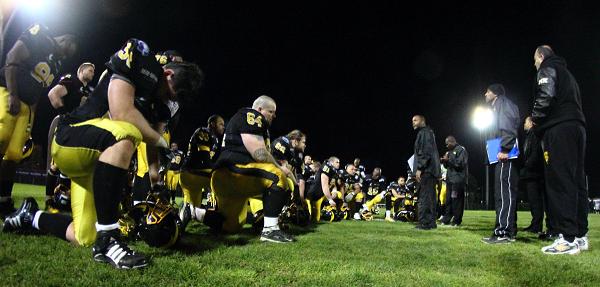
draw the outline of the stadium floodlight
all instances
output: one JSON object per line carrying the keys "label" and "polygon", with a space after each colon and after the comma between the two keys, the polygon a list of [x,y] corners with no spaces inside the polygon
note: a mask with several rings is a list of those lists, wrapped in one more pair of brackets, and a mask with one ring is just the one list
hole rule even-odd
{"label": "stadium floodlight", "polygon": [[492,110],[490,108],[478,106],[479,107],[476,107],[472,115],[472,126],[478,130],[481,131],[485,130],[492,125],[494,118]]}

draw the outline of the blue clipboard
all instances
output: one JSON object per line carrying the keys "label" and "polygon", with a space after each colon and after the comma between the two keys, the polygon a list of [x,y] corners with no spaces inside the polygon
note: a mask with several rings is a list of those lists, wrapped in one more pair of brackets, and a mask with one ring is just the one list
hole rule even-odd
{"label": "blue clipboard", "polygon": [[[494,138],[496,139],[491,139],[486,141],[486,146],[488,161],[491,164],[497,163],[498,159],[497,155],[501,150],[501,138]],[[509,153],[509,159],[516,159],[519,155],[518,140],[517,138],[513,147]]]}

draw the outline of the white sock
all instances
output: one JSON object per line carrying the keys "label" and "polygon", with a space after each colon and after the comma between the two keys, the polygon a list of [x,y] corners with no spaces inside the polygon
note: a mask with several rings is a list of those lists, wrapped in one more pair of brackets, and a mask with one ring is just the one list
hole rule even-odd
{"label": "white sock", "polygon": [[143,201],[133,201],[133,204],[134,206],[142,202]]}
{"label": "white sock", "polygon": [[96,222],[95,226],[97,231],[108,231],[112,230],[117,229],[121,226],[117,223],[115,223],[107,225],[102,225]]}
{"label": "white sock", "polygon": [[362,206],[362,210],[365,211],[369,211],[366,205],[367,204],[363,204]]}
{"label": "white sock", "polygon": [[391,216],[391,211],[390,210],[386,210],[386,217],[391,217],[390,214]]}
{"label": "white sock", "polygon": [[192,210],[192,217],[196,220],[200,222],[203,222],[204,218],[206,214],[206,210],[205,209],[197,208],[199,207],[194,207]]}
{"label": "white sock", "polygon": [[39,225],[39,219],[43,211],[39,210],[35,213],[33,220],[32,225],[35,229],[40,230]]}
{"label": "white sock", "polygon": [[270,231],[279,230],[279,226],[278,224],[279,220],[278,217],[266,217],[265,215],[264,220],[264,224],[263,231]]}

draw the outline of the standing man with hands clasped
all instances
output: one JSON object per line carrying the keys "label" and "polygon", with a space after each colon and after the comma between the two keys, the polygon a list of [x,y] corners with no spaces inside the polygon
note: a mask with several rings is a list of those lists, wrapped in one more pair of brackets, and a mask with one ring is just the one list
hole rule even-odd
{"label": "standing man with hands clasped", "polygon": [[439,156],[433,130],[426,125],[425,117],[421,115],[415,115],[412,119],[412,123],[413,129],[418,131],[414,147],[414,166],[415,178],[419,184],[418,191],[419,200],[418,203],[418,215],[419,223],[415,227],[416,229],[427,230],[437,228],[436,221],[436,210],[435,205],[436,201],[435,196],[436,196],[435,185],[441,176]]}

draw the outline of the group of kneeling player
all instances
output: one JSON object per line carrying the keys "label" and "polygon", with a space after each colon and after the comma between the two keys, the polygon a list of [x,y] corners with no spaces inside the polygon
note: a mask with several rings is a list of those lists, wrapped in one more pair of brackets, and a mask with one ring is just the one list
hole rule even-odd
{"label": "group of kneeling player", "polygon": [[[415,219],[415,196],[412,181],[402,177],[388,186],[378,167],[368,177],[358,159],[340,169],[340,159],[331,157],[322,163],[303,155],[306,144],[306,135],[297,129],[270,142],[269,128],[276,115],[277,104],[273,98],[263,95],[255,99],[250,107],[240,109],[225,123],[223,117],[217,115],[209,117],[207,126],[198,128],[191,137],[185,155],[174,145],[169,149],[169,130],[173,129],[180,109],[190,111],[197,109],[190,99],[196,96],[203,79],[202,71],[195,64],[184,61],[177,52],[153,54],[145,41],[130,39],[110,57],[95,89],[88,88],[96,67],[90,63],[81,64],[76,76],[65,75],[48,93],[52,106],[60,112],[49,130],[49,163],[45,210],[40,210],[34,198],[26,198],[19,208],[5,217],[3,232],[51,234],[80,246],[92,246],[94,260],[111,264],[117,268],[141,268],[148,264],[146,257],[130,249],[124,239],[142,239],[151,246],[170,247],[177,241],[190,221],[198,221],[217,231],[229,233],[239,232],[247,222],[260,230],[260,241],[284,243],[296,240],[284,230],[290,224],[304,225],[322,220],[333,221],[345,219],[371,220],[379,202],[386,200],[386,221],[397,219],[411,221]],[[43,26],[37,25],[25,32],[11,51],[6,66],[36,72],[36,61],[52,61],[52,52],[65,42],[49,36]],[[4,68],[3,79],[16,76],[18,84],[27,83],[26,75]],[[4,80],[3,85],[9,86],[8,92],[1,95],[10,97],[8,110],[12,112],[15,87]],[[169,200],[179,187],[183,194],[183,204],[179,206]],[[45,75],[59,73],[58,65],[49,65]],[[28,51],[23,60],[13,57],[20,48]],[[12,209],[12,198],[2,202],[3,211]],[[1,116],[20,119],[22,115],[10,113]],[[26,107],[35,105],[36,97],[34,103],[20,102]],[[75,49],[77,45],[69,42],[68,47]],[[37,88],[51,87],[48,83]],[[33,124],[30,112],[29,125]]]}

